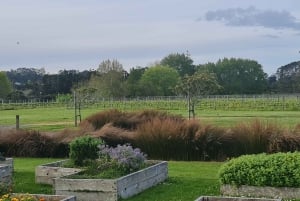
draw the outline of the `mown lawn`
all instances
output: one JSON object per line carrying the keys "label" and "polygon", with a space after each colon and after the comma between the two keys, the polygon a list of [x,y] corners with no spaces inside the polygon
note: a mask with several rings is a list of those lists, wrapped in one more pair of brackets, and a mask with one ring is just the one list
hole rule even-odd
{"label": "mown lawn", "polygon": [[[190,162],[168,161],[169,169],[169,177],[167,181],[157,186],[143,192],[142,193],[127,200],[130,201],[180,201],[193,200],[202,195],[219,195],[219,185],[217,177],[217,173],[219,168],[222,163],[218,162]],[[37,165],[59,160],[57,159],[35,158],[14,158],[15,171],[14,174],[14,192],[33,193],[41,193],[52,194],[52,187],[48,185],[35,184],[35,168]]]}
{"label": "mown lawn", "polygon": [[[0,110],[0,126],[7,126],[14,127],[16,120],[16,115],[20,115],[20,128],[26,128],[35,129],[43,131],[54,131],[61,130],[65,128],[74,128],[74,109],[68,109],[65,107],[54,107],[50,108],[37,108],[29,109],[7,110]],[[207,110],[196,111],[196,118],[200,119],[200,121],[214,125],[225,127],[229,127],[242,122],[248,122],[254,119],[258,118],[268,122],[278,124],[284,127],[293,127],[300,123],[300,113],[296,111],[229,111]],[[83,119],[94,113],[100,112],[100,110],[96,108],[91,108],[87,109],[83,109],[81,113]],[[189,116],[185,110],[169,110],[165,112],[168,112],[174,114],[179,114],[185,117]]]}

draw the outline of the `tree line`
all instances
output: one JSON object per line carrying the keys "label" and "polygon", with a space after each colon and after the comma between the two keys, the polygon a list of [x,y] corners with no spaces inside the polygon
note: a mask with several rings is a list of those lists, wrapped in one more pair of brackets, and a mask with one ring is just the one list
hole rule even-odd
{"label": "tree line", "polygon": [[43,68],[39,69],[33,68],[21,68],[4,72],[0,72],[0,99],[5,100],[48,99],[52,99],[56,98],[58,94],[69,94],[75,91],[83,97],[88,97],[95,96],[108,98],[154,96],[194,95],[224,94],[228,95],[233,94],[291,93],[296,93],[300,92],[300,62],[294,62],[282,67],[278,68],[276,74],[269,76],[264,72],[262,66],[256,61],[248,59],[236,58],[223,58],[214,63],[199,64],[195,65],[189,54],[181,53],[172,53],[165,57],[160,61],[151,66],[143,67],[137,66],[130,69],[129,72],[125,71],[121,63],[117,60],[105,60],[101,62],[96,70],[86,70],[82,71],[72,70],[62,70],[55,74],[47,74]]}

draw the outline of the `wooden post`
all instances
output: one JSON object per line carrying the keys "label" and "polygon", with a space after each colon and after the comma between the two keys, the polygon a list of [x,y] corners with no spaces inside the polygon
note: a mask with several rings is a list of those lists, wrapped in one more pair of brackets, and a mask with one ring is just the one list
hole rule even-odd
{"label": "wooden post", "polygon": [[16,128],[18,131],[19,127],[19,123],[20,123],[19,119],[19,115],[16,115]]}
{"label": "wooden post", "polygon": [[77,106],[76,93],[74,89],[74,98],[73,96],[74,100],[74,103],[75,115],[74,114],[75,120],[75,127],[77,127]]}

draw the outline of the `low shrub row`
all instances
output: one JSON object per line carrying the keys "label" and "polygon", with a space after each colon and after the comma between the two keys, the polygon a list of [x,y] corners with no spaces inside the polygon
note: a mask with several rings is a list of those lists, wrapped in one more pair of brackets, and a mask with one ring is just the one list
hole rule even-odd
{"label": "low shrub row", "polygon": [[63,143],[52,138],[37,131],[25,130],[5,130],[0,132],[0,152],[7,156],[30,157],[65,157],[68,152],[68,143]]}
{"label": "low shrub row", "polygon": [[137,147],[141,148],[143,152],[147,153],[150,158],[168,160],[221,160],[246,154],[286,152],[289,151],[296,151],[300,149],[300,141],[299,126],[292,130],[283,129],[276,125],[256,119],[248,123],[239,124],[231,128],[223,128],[204,124],[198,120],[192,120],[190,121],[178,116],[156,111],[147,111],[126,113],[115,110],[109,110],[90,116],[81,124],[83,129],[90,132],[96,137],[100,137],[108,144],[114,146],[118,144],[130,143]]}
{"label": "low shrub row", "polygon": [[117,110],[109,110],[92,115],[85,119],[80,125],[80,129],[76,130],[66,130],[56,133],[40,133],[36,131],[24,131],[0,132],[0,151],[9,156],[65,157],[69,155],[68,150],[68,145],[71,140],[79,136],[87,135],[104,140],[107,145],[112,146],[128,143],[135,147],[139,147],[151,159],[174,160],[224,160],[246,154],[269,153],[296,151],[300,150],[300,125],[293,129],[285,129],[281,128],[275,124],[267,123],[257,119],[250,122],[237,125],[230,128],[225,128],[204,124],[198,120],[188,120],[179,116],[156,111],[126,112],[121,112]]}
{"label": "low shrub row", "polygon": [[233,159],[226,163],[220,168],[219,173],[219,177],[221,184],[227,184],[239,186],[241,185],[258,186],[285,187],[300,187],[300,152],[293,152],[295,153],[287,152],[289,153],[264,154],[250,155],[246,155]]}

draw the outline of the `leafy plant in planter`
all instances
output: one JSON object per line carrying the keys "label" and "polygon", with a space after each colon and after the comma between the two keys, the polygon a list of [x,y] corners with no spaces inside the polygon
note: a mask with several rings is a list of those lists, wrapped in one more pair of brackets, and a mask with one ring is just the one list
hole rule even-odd
{"label": "leafy plant in planter", "polygon": [[100,171],[104,169],[106,165],[104,164],[111,164],[113,168],[114,169],[123,174],[123,175],[128,174],[141,169],[145,167],[146,166],[145,162],[146,158],[146,154],[142,153],[140,149],[136,148],[134,149],[131,145],[127,144],[123,145],[119,145],[115,148],[106,146],[107,145],[100,145],[99,148],[100,161],[100,165],[98,168]]}
{"label": "leafy plant in planter", "polygon": [[117,147],[110,147],[99,140],[88,136],[85,136],[74,139],[70,144],[70,155],[71,163],[65,165],[69,167],[73,166],[82,167],[86,170],[78,174],[68,176],[74,178],[115,178],[120,177],[125,175],[139,170],[147,166],[145,162],[146,160],[146,154],[142,153],[140,149],[134,148],[129,144],[121,145],[117,145]]}
{"label": "leafy plant in planter", "polygon": [[[118,200],[118,198],[128,198],[164,181],[168,175],[168,167],[166,161],[146,161],[146,155],[137,148],[133,148],[130,144],[120,145],[114,147],[110,147],[98,141],[97,143],[89,143],[93,139],[79,141],[84,143],[78,143],[78,139],[75,139],[77,143],[71,142],[77,146],[74,150],[78,150],[79,155],[73,154],[70,161],[75,161],[77,158],[78,164],[84,165],[79,167],[81,171],[76,174],[73,170],[73,174],[65,174],[61,176],[50,175],[50,179],[55,177],[54,182],[53,182],[55,194],[70,195],[76,195],[76,199],[80,201],[87,200],[93,201],[106,200]],[[93,157],[86,158],[87,155],[81,153],[85,146],[89,147],[93,147],[90,151],[94,154]],[[41,173],[47,173],[46,177],[48,177],[53,167],[52,163],[48,165],[43,166]],[[74,169],[74,164],[69,163],[68,169]],[[94,148],[98,142],[96,154]],[[69,161],[61,161],[61,165]],[[58,166],[59,162],[54,164]]]}
{"label": "leafy plant in planter", "polygon": [[140,151],[141,150],[137,148],[133,148],[129,143],[124,145],[119,145],[116,147],[110,147],[106,145],[99,145],[99,158],[90,162],[86,163],[87,167],[84,171],[78,174],[69,176],[72,178],[99,178],[108,179],[117,178],[131,173],[142,169],[147,166],[145,162],[146,160],[146,155]]}
{"label": "leafy plant in planter", "polygon": [[94,160],[98,158],[98,148],[99,144],[102,144],[103,142],[95,138],[93,138],[89,136],[83,136],[75,139],[70,143],[70,158],[74,164],[75,165],[79,166],[83,166],[85,162],[86,162],[89,160]]}

